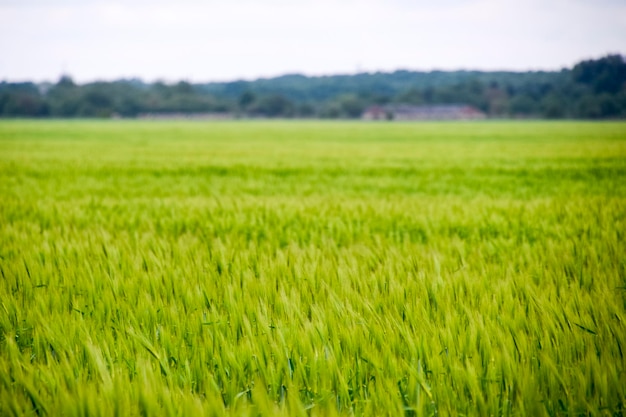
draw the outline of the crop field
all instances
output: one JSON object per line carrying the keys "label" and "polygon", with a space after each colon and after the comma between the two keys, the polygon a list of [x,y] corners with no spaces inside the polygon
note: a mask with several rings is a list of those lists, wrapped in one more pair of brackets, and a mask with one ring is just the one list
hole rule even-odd
{"label": "crop field", "polygon": [[337,415],[398,416],[623,416],[626,409],[626,123],[532,122],[390,123],[271,121],[208,122],[69,121],[0,121],[0,415],[77,416],[333,416]]}

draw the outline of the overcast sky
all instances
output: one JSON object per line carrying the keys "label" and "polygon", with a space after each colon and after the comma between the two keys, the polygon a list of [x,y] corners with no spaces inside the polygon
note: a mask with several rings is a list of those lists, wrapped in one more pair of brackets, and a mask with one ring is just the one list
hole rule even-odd
{"label": "overcast sky", "polygon": [[211,0],[131,0],[127,1],[69,0],[0,0],[0,80],[56,80],[65,72],[81,82],[103,79],[138,77],[148,81],[161,80],[217,81],[275,76],[287,73],[302,73],[310,75],[380,71],[445,69],[524,70],[570,67],[579,60],[599,57],[611,53],[626,53],[626,1],[622,0],[234,0],[227,1]]}

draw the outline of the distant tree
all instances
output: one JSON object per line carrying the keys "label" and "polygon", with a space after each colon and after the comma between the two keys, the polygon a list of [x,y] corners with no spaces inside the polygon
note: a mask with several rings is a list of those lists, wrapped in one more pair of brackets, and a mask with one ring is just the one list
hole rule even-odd
{"label": "distant tree", "polygon": [[142,110],[142,104],[138,96],[132,95],[131,96],[127,96],[120,99],[118,104],[115,109],[117,113],[123,116],[128,117],[134,117],[138,115]]}
{"label": "distant tree", "polygon": [[239,107],[242,111],[246,111],[256,100],[256,97],[254,93],[250,91],[246,91],[240,95],[238,101]]}
{"label": "distant tree", "polygon": [[606,118],[612,118],[617,116],[621,113],[620,104],[617,99],[613,95],[606,94],[602,94],[598,97],[601,113],[601,117]]}
{"label": "distant tree", "polygon": [[564,118],[565,114],[564,104],[562,98],[555,94],[551,94],[546,96],[545,96],[541,102],[541,113],[545,118],[551,119]]}
{"label": "distant tree", "polygon": [[351,118],[356,118],[360,117],[366,107],[366,103],[361,100],[360,98],[355,95],[351,94],[342,96],[337,99],[337,104],[340,109],[340,115],[344,117]]}
{"label": "distant tree", "polygon": [[194,87],[189,83],[185,81],[179,81],[172,89],[174,94],[188,94],[190,95],[195,93]]}
{"label": "distant tree", "polygon": [[533,98],[528,95],[524,94],[514,96],[509,103],[509,111],[511,115],[516,116],[526,116],[533,115],[538,113],[537,108],[537,102]]}
{"label": "distant tree", "polygon": [[69,75],[62,75],[56,85],[59,88],[72,88],[76,87],[76,85],[73,80]]}
{"label": "distant tree", "polygon": [[421,105],[444,104],[466,104],[476,107],[491,116],[502,117],[510,115],[555,118],[569,117],[590,118],[626,118],[626,64],[620,55],[610,55],[599,59],[580,62],[573,69],[550,72],[524,72],[436,71],[428,72],[398,71],[391,73],[365,73],[353,75],[310,77],[294,74],[268,79],[224,83],[194,84],[184,81],[173,84],[162,82],[147,84],[137,80],[123,80],[112,82],[101,82],[79,85],[68,75],[63,75],[55,84],[14,83],[0,82],[0,117],[107,117],[115,113],[130,117],[149,112],[236,112],[269,117],[292,117],[357,118],[367,106],[392,102]]}
{"label": "distant tree", "polygon": [[435,95],[435,90],[431,87],[427,87],[429,88],[424,89],[422,93],[422,99],[424,103],[433,103]]}
{"label": "distant tree", "polygon": [[64,74],[55,85],[51,86],[46,97],[50,107],[50,114],[57,117],[75,117],[79,115],[79,110],[81,107],[81,87],[75,84],[71,77]]}
{"label": "distant tree", "polygon": [[589,94],[585,96],[578,101],[575,111],[576,116],[582,118],[587,118],[596,119],[602,117],[602,111],[600,101],[597,96]]}
{"label": "distant tree", "polygon": [[173,89],[168,86],[168,85],[161,81],[158,81],[151,85],[150,89],[152,93],[162,99],[169,99],[174,93]]}
{"label": "distant tree", "polygon": [[113,105],[113,101],[109,94],[106,92],[106,88],[97,90],[87,91],[84,95],[84,100],[95,107],[102,108],[109,108]]}
{"label": "distant tree", "polygon": [[292,117],[294,112],[294,107],[293,103],[282,95],[274,94],[276,95],[271,95],[260,98],[252,108],[252,113],[269,117]]}
{"label": "distant tree", "polygon": [[0,115],[7,117],[41,117],[49,115],[49,107],[42,98],[37,95],[26,92],[21,92],[7,92],[0,94]]}
{"label": "distant tree", "polygon": [[573,79],[577,82],[590,85],[596,93],[616,93],[625,88],[626,82],[626,63],[621,55],[609,55],[605,57],[597,60],[591,60],[583,61],[574,66],[572,73]]}
{"label": "distant tree", "polygon": [[307,118],[315,116],[315,107],[312,105],[308,103],[303,103],[296,106],[296,115],[299,117]]}
{"label": "distant tree", "polygon": [[319,113],[319,117],[323,118],[334,119],[341,117],[342,113],[342,110],[338,103],[334,102],[330,102],[325,105],[320,109]]}
{"label": "distant tree", "polygon": [[424,103],[423,93],[416,88],[412,88],[396,96],[394,99],[395,102],[400,103],[414,104],[418,105]]}
{"label": "distant tree", "polygon": [[505,89],[500,88],[497,83],[492,83],[489,88],[485,92],[485,97],[487,101],[488,113],[493,116],[502,116],[509,113],[509,98]]}

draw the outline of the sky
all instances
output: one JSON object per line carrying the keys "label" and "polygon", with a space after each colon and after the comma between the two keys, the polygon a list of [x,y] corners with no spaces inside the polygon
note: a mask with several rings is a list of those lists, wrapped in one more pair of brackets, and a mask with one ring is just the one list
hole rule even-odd
{"label": "sky", "polygon": [[55,81],[65,73],[79,82],[125,78],[140,78],[144,80],[208,82],[271,77],[286,74],[324,75],[397,70],[447,70],[466,69],[489,70],[555,70],[572,66],[581,60],[601,57],[610,53],[626,54],[626,0],[252,0],[126,0],[0,0],[0,81]]}

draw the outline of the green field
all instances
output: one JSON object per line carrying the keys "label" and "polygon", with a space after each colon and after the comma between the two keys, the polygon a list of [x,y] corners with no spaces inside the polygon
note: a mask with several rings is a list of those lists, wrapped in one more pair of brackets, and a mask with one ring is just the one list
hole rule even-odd
{"label": "green field", "polygon": [[435,123],[277,122],[2,121],[0,131],[0,415],[95,416],[99,415],[194,416],[460,415],[533,416],[625,415],[626,403],[626,123],[528,122]]}

